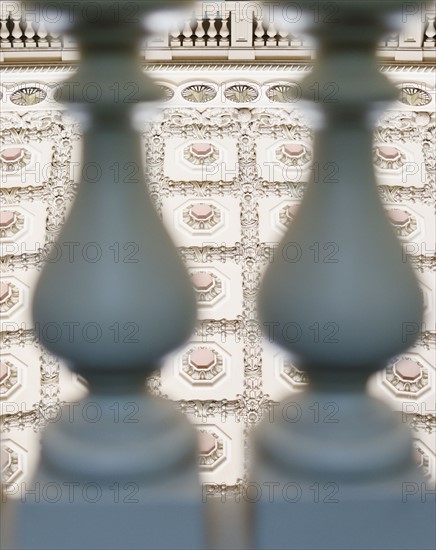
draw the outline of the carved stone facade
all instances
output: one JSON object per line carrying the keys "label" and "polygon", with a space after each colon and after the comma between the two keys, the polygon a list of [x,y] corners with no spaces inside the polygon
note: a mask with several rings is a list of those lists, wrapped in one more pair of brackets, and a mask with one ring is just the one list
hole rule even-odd
{"label": "carved stone facade", "polygon": [[[237,492],[246,480],[247,435],[265,413],[273,420],[276,401],[303,388],[308,382],[295,361],[273,346],[273,326],[264,337],[256,315],[256,297],[263,271],[273,259],[276,247],[286,227],[290,224],[310,178],[327,181],[334,176],[335,166],[312,166],[312,125],[298,100],[298,83],[311,67],[305,64],[195,65],[170,63],[146,66],[146,70],[167,90],[166,101],[151,123],[137,119],[144,136],[144,159],[149,176],[149,192],[189,271],[199,301],[199,322],[191,339],[181,350],[167,358],[162,373],[151,378],[149,385],[152,392],[172,399],[199,428],[199,467],[211,492]],[[56,88],[75,68],[68,66],[44,67],[6,67],[2,84],[1,198],[2,346],[4,351],[0,380],[1,420],[7,445],[2,456],[3,480],[18,483],[28,478],[38,455],[38,431],[48,422],[58,420],[61,404],[70,403],[69,411],[86,391],[86,383],[41,348],[29,311],[35,281],[44,260],[55,261],[59,254],[88,253],[52,247],[85,170],[90,179],[94,167],[81,166],[81,128],[56,101]],[[394,227],[404,244],[404,259],[413,263],[421,282],[426,315],[417,345],[404,356],[394,358],[384,371],[371,380],[371,392],[390,403],[415,430],[417,459],[430,477],[435,478],[435,415],[434,248],[435,134],[435,102],[434,75],[428,66],[382,66],[382,70],[397,84],[400,97],[377,122],[374,140],[374,161],[379,181],[379,190]],[[310,251],[321,261],[336,254],[333,242],[330,248]],[[117,251],[123,258],[134,253],[134,249]]]}

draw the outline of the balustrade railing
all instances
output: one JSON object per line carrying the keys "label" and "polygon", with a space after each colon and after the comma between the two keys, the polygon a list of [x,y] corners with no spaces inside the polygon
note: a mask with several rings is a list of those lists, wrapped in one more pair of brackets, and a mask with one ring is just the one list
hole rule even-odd
{"label": "balustrade railing", "polygon": [[[166,31],[160,31],[151,36],[141,51],[149,60],[188,59],[269,59],[273,56],[278,59],[311,59],[313,55],[313,43],[298,31],[291,30],[291,24],[299,20],[298,14],[288,8],[279,9],[277,2],[251,1],[229,2],[207,1],[197,2],[191,12],[187,12],[184,21],[178,22],[174,21]],[[37,13],[28,10],[23,12],[20,3],[14,0],[2,2],[0,9],[0,49],[4,60],[34,59],[45,58],[65,60],[77,60],[77,45],[70,38],[54,31],[47,32],[43,18]],[[411,10],[404,16],[401,29],[388,32],[378,43],[378,56],[383,59],[397,61],[429,61],[435,59],[435,6],[424,2],[425,10]]]}
{"label": "balustrade railing", "polygon": [[278,26],[275,21],[264,20],[262,17],[255,17],[254,24],[254,48],[289,48],[300,48],[303,46],[311,47],[311,45],[307,38],[297,33],[291,33],[288,29]]}
{"label": "balustrade railing", "polygon": [[29,49],[36,48],[49,48],[58,49],[62,48],[63,44],[60,34],[53,31],[49,34],[46,29],[43,19],[37,22],[20,18],[15,18],[10,14],[1,20],[1,44],[2,48],[25,48]]}
{"label": "balustrade railing", "polygon": [[181,27],[176,24],[170,32],[171,39],[170,42],[171,47],[191,47],[202,48],[207,47],[211,48],[218,47],[223,47],[228,48],[230,43],[230,28],[231,22],[229,13],[223,18],[218,10],[216,13],[208,14],[197,16],[194,14],[192,18],[187,18]]}

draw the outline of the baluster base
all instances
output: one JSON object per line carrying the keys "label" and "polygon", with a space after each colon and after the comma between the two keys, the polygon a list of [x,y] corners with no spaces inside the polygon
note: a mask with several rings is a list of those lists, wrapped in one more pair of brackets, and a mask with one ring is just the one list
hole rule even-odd
{"label": "baluster base", "polygon": [[255,464],[252,477],[258,484],[259,501],[253,505],[255,548],[259,550],[274,549],[358,550],[429,549],[434,547],[435,533],[434,519],[436,510],[435,495],[414,463],[412,441],[409,429],[388,406],[361,391],[332,391],[327,388],[323,391],[310,390],[298,395],[292,396],[281,404],[260,428],[255,439],[259,457]]}
{"label": "baluster base", "polygon": [[[80,403],[65,406],[46,428],[43,435],[40,466],[32,482],[9,487],[19,499],[16,542],[18,550],[135,550],[204,549],[202,500],[196,461],[197,434],[186,418],[165,401],[147,394],[129,392],[129,386],[114,383],[107,373],[105,377],[108,393],[91,393]],[[118,396],[109,391],[112,386],[121,391]]]}
{"label": "baluster base", "polygon": [[[205,547],[202,529],[204,522],[201,507],[201,497],[196,469],[194,467],[158,480],[116,480],[101,482],[90,480],[66,479],[42,468],[38,472],[33,482],[26,488],[29,492],[25,503],[20,502],[17,509],[19,532],[16,536],[16,550],[136,550],[201,549]],[[41,502],[34,502],[35,497],[29,493],[36,488]],[[62,497],[57,501],[57,492]]]}
{"label": "baluster base", "polygon": [[296,475],[286,474],[264,464],[259,470],[258,481],[262,497],[252,506],[255,550],[315,550],[433,550],[436,533],[434,521],[436,510],[433,492],[425,484],[414,467],[388,480],[356,483],[336,482],[332,479],[306,478]]}

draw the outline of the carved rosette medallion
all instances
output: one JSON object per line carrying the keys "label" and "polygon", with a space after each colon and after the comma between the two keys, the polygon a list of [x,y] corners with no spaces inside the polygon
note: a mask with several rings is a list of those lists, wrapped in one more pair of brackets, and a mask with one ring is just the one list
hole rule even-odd
{"label": "carved rosette medallion", "polygon": [[190,349],[187,354],[184,355],[182,361],[182,370],[193,385],[206,384],[213,382],[224,373],[224,368],[222,356],[212,349],[207,347],[196,347]]}
{"label": "carved rosette medallion", "polygon": [[12,283],[8,283],[0,282],[0,313],[6,313],[19,302],[20,293],[18,288]]}
{"label": "carved rosette medallion", "polygon": [[221,211],[213,205],[205,203],[199,203],[195,204],[192,204],[183,210],[183,222],[188,226],[195,231],[204,231],[211,230],[217,226],[221,222],[222,216]]}
{"label": "carved rosette medallion", "polygon": [[387,383],[396,393],[414,395],[421,393],[424,389],[428,387],[429,381],[429,374],[427,369],[420,361],[406,357],[402,357],[387,367],[385,376]]}
{"label": "carved rosette medallion", "polygon": [[23,229],[25,224],[24,216],[20,212],[7,210],[0,211],[0,238],[9,238],[13,237]]}
{"label": "carved rosette medallion", "polygon": [[187,161],[196,166],[212,164],[218,160],[220,155],[218,150],[213,144],[209,143],[193,143],[184,149],[184,157]]}
{"label": "carved rosette medallion", "polygon": [[192,274],[191,277],[192,282],[197,295],[197,299],[200,304],[206,305],[211,302],[222,293],[222,282],[215,274],[205,271],[199,271]]}
{"label": "carved rosette medallion", "polygon": [[25,147],[18,146],[4,148],[0,153],[0,171],[8,173],[12,173],[21,170],[30,164],[31,160],[31,154]]}
{"label": "carved rosette medallion", "polygon": [[375,165],[382,169],[389,170],[397,169],[402,167],[406,161],[406,156],[397,148],[393,146],[389,145],[379,145],[373,149],[374,159]]}
{"label": "carved rosette medallion", "polygon": [[16,366],[12,362],[8,361],[0,361],[0,397],[6,396],[10,391],[17,384],[18,378],[18,370]]}
{"label": "carved rosette medallion", "polygon": [[276,158],[282,163],[288,166],[303,166],[312,160],[312,155],[310,150],[304,145],[300,143],[289,143],[281,146],[276,150]]}
{"label": "carved rosette medallion", "polygon": [[225,458],[224,453],[224,444],[223,440],[219,435],[212,431],[204,430],[199,430],[199,447],[198,464],[201,470],[214,470],[220,462]]}

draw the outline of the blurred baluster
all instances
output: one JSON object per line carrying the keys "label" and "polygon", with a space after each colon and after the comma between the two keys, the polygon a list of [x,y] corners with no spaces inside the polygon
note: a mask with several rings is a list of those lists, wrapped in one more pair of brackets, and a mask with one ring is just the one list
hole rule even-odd
{"label": "blurred baluster", "polygon": [[412,435],[398,414],[365,392],[368,377],[382,369],[388,360],[413,345],[422,322],[423,308],[420,288],[411,266],[403,260],[403,251],[381,204],[375,178],[372,155],[372,123],[381,106],[396,99],[398,91],[378,69],[374,53],[392,15],[403,9],[402,1],[339,0],[333,21],[329,16],[329,2],[318,4],[320,11],[315,18],[310,0],[304,4],[310,32],[320,44],[314,71],[302,81],[303,98],[320,107],[320,126],[314,144],[314,164],[326,170],[311,182],[300,207],[264,277],[259,299],[259,313],[271,339],[291,353],[293,363],[309,375],[309,390],[286,398],[256,433],[253,479],[262,490],[259,502],[254,505],[254,549],[353,549],[431,548],[435,539],[435,501],[422,494],[431,494],[413,459]]}
{"label": "blurred baluster", "polygon": [[[42,434],[41,460],[35,477],[26,487],[60,487],[60,494],[55,506],[47,500],[22,499],[19,503],[17,548],[53,550],[78,549],[201,549],[205,547],[200,485],[197,470],[197,435],[192,425],[168,402],[154,397],[146,390],[145,379],[158,369],[165,355],[185,342],[195,325],[196,302],[191,280],[152,203],[143,169],[141,138],[132,121],[133,107],[161,98],[159,89],[143,71],[138,54],[144,36],[142,23],[147,12],[155,9],[178,8],[181,0],[135,1],[137,19],[132,18],[131,1],[114,20],[111,3],[99,0],[99,17],[89,20],[79,6],[63,14],[80,46],[81,61],[77,72],[58,88],[58,98],[86,120],[83,141],[84,167],[83,178],[69,216],[57,240],[59,248],[74,241],[80,253],[45,264],[34,294],[33,313],[36,333],[45,347],[68,362],[70,368],[89,382],[89,393],[73,410],[66,406]],[[58,338],[52,339],[48,327],[57,327]]]}

